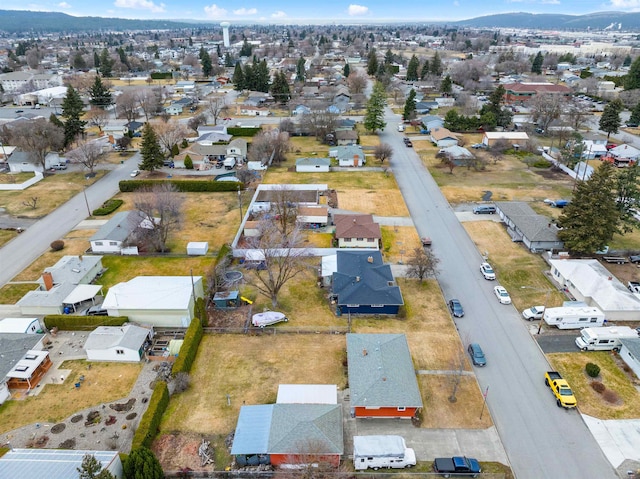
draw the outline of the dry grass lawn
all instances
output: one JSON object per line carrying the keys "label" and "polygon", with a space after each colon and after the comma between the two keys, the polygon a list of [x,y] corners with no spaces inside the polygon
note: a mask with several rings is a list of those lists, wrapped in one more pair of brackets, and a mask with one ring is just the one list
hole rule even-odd
{"label": "dry grass lawn", "polygon": [[[142,368],[142,364],[91,363],[91,370],[87,369],[87,362],[83,360],[65,361],[60,368],[73,370],[63,384],[46,384],[38,395],[21,400],[6,401],[0,408],[0,434],[35,422],[48,423],[56,423],[78,411],[91,406],[118,400],[127,396],[131,390]],[[85,379],[80,388],[76,389],[74,383],[80,375],[84,375]]]}
{"label": "dry grass lawn", "polygon": [[[374,214],[378,216],[389,216],[408,217],[409,213],[401,193],[399,189],[395,188],[391,189],[345,189],[341,188],[337,190],[338,196],[339,208],[362,213]],[[328,186],[333,187],[333,183]]]}
{"label": "dry grass lawn", "polygon": [[384,261],[388,263],[393,263],[406,262],[413,254],[415,248],[421,247],[421,241],[414,227],[398,226],[394,227],[390,226],[382,226],[382,248]]}
{"label": "dry grass lawn", "polygon": [[561,306],[565,299],[550,282],[543,273],[548,267],[541,257],[532,254],[519,243],[513,243],[505,230],[503,224],[492,221],[475,221],[462,223],[480,252],[489,252],[488,260],[496,271],[498,280],[508,291],[516,307],[521,311],[533,305],[544,305],[548,290],[553,290],[549,295],[548,307]]}
{"label": "dry grass lawn", "polygon": [[[235,427],[240,407],[246,405],[274,403],[277,395],[277,385],[283,383],[300,383],[337,384],[341,389],[347,384],[343,363],[345,356],[345,338],[341,335],[289,335],[249,337],[242,335],[205,335],[190,375],[192,387],[186,392],[173,396],[160,428],[162,433],[183,431],[212,434],[227,434]],[[231,406],[227,405],[226,395],[230,395]]]}
{"label": "dry grass lawn", "polygon": [[5,284],[0,290],[0,304],[15,304],[19,300],[27,293],[34,290],[38,289],[39,285],[34,283],[20,283],[18,284]]}
{"label": "dry grass lawn", "polygon": [[7,243],[17,236],[18,234],[17,232],[8,230],[0,230],[0,247],[4,246]]}
{"label": "dry grass lawn", "polygon": [[[640,393],[614,361],[611,352],[579,352],[570,354],[557,353],[548,355],[551,363],[563,376],[570,383],[578,402],[578,406],[581,412],[601,419],[635,419],[640,417]],[[604,400],[601,395],[593,390],[589,384],[594,380],[585,374],[585,366],[587,362],[592,362],[601,367],[600,377],[596,379],[601,382],[610,390],[616,393],[620,400],[620,404],[612,404]]]}

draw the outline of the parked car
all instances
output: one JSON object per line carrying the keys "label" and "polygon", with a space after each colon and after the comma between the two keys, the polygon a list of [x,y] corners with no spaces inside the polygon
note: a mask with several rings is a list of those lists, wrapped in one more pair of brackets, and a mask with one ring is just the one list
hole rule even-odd
{"label": "parked car", "polygon": [[636,264],[640,263],[640,255],[631,255],[629,258],[630,262]]}
{"label": "parked car", "polygon": [[484,354],[482,349],[478,343],[471,343],[468,347],[468,352],[471,358],[473,365],[478,366],[486,366],[486,358]]}
{"label": "parked car", "polygon": [[282,313],[273,311],[265,311],[265,312],[254,314],[252,317],[252,325],[258,327],[263,328],[266,326],[274,324],[281,322],[287,322],[288,318]]}
{"label": "parked car", "polygon": [[544,313],[545,307],[543,306],[533,306],[524,310],[522,313],[523,318],[529,321],[542,319]]}
{"label": "parked car", "polygon": [[95,305],[81,312],[80,315],[89,316],[107,316],[108,314],[107,310],[102,308],[102,305]]}
{"label": "parked car", "polygon": [[480,149],[485,148],[485,145],[482,143],[477,143],[470,146],[475,149]]}
{"label": "parked car", "polygon": [[411,141],[409,140],[405,141],[405,143],[406,147],[410,148],[414,146],[413,145]]}
{"label": "parked car", "polygon": [[495,214],[496,212],[496,207],[491,205],[481,205],[473,208],[473,213],[476,214]]}
{"label": "parked car", "polygon": [[495,280],[496,276],[494,271],[490,265],[489,263],[485,262],[480,264],[480,270],[483,276],[486,280]]}
{"label": "parked car", "polygon": [[496,296],[501,304],[511,304],[511,300],[510,296],[505,288],[501,286],[495,286],[494,288],[494,292]]}
{"label": "parked car", "polygon": [[464,315],[464,310],[462,306],[460,301],[457,299],[451,299],[448,303],[451,314],[455,317],[463,317]]}
{"label": "parked car", "polygon": [[18,113],[23,113],[24,111],[20,109],[16,110],[15,111],[16,115]]}
{"label": "parked car", "polygon": [[64,163],[56,163],[51,166],[52,171],[53,170],[65,170],[67,169],[67,165]]}
{"label": "parked car", "polygon": [[172,160],[164,160],[163,162],[163,166],[171,168],[174,168],[174,161]]}
{"label": "parked car", "polygon": [[139,175],[140,173],[140,171],[138,170],[133,170],[130,174],[131,177],[135,177]]}

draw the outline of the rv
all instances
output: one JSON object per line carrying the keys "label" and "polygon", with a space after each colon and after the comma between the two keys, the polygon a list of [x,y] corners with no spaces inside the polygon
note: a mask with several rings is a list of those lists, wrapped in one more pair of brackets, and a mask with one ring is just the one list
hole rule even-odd
{"label": "rv", "polygon": [[577,329],[589,327],[598,327],[603,325],[605,318],[604,314],[600,309],[593,307],[583,306],[581,307],[564,307],[548,308],[544,311],[543,318],[546,323],[551,326],[556,326],[560,329]]}
{"label": "rv", "polygon": [[227,157],[223,162],[225,169],[229,170],[233,169],[236,165],[236,158],[234,157]]}
{"label": "rv", "polygon": [[406,468],[416,465],[416,458],[414,450],[406,447],[405,441],[403,437],[395,435],[375,435],[371,436],[353,436],[354,446],[354,465],[356,470],[365,470],[369,468],[376,470],[380,468]]}
{"label": "rv", "polygon": [[604,327],[586,328],[581,331],[581,336],[576,338],[575,343],[582,351],[593,350],[610,350],[619,351],[622,345],[620,340],[638,338],[639,334],[636,330],[626,326],[617,326],[615,327]]}

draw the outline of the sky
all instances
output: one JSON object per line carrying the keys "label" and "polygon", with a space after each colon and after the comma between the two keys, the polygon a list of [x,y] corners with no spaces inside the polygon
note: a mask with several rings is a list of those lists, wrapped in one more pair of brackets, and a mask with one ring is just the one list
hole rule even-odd
{"label": "sky", "polygon": [[408,22],[425,21],[461,20],[498,13],[520,12],[562,14],[583,14],[601,11],[616,11],[631,12],[640,11],[640,0],[414,0],[395,2],[387,0],[353,0],[353,2],[336,0],[309,1],[299,0],[108,0],[96,3],[85,0],[38,0],[26,3],[19,0],[2,0],[0,9],[43,11],[55,11],[77,16],[94,16],[145,19],[195,20],[216,22],[223,21],[242,23],[278,23],[285,24],[308,23],[328,23],[347,24],[392,21]]}

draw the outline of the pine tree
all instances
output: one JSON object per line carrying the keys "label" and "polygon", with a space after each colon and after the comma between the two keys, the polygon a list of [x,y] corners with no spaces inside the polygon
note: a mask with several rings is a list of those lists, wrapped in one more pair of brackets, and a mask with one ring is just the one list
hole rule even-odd
{"label": "pine tree", "polygon": [[409,62],[407,67],[406,80],[409,81],[416,81],[419,79],[418,76],[419,61],[415,54],[411,58]]}
{"label": "pine tree", "polygon": [[404,120],[411,120],[415,118],[416,114],[416,91],[412,88],[409,93],[409,94],[405,103],[403,117],[404,115]]}
{"label": "pine tree", "polygon": [[82,463],[80,468],[76,468],[79,474],[79,479],[114,479],[114,476],[107,470],[102,468],[101,462],[97,460],[95,456],[90,454],[86,454],[83,458]]}
{"label": "pine tree", "polygon": [[614,100],[606,105],[601,116],[599,124],[599,129],[607,133],[607,140],[612,133],[617,133],[621,124],[620,113],[622,108],[622,104],[620,100]]}
{"label": "pine tree", "polygon": [[202,46],[199,53],[199,56],[201,63],[203,74],[203,76],[208,77],[212,74],[212,62],[211,57],[207,51]]}
{"label": "pine tree", "polygon": [[624,81],[624,90],[631,90],[640,88],[640,56],[633,61],[627,74]]}
{"label": "pine tree", "polygon": [[164,479],[164,474],[161,465],[151,450],[145,447],[141,447],[131,451],[131,452],[123,465],[124,479]]}
{"label": "pine tree", "polygon": [[633,109],[631,112],[631,117],[630,115],[629,123],[635,124],[636,125],[640,125],[640,101]]}
{"label": "pine tree", "polygon": [[534,58],[532,63],[531,72],[533,73],[542,74],[542,68],[544,59],[541,52],[538,52]]}
{"label": "pine tree", "polygon": [[246,63],[243,70],[244,74],[244,79],[245,89],[250,90],[256,90],[256,82],[254,69],[253,65]]}
{"label": "pine tree", "polygon": [[430,65],[428,60],[425,60],[424,64],[422,66],[420,73],[420,79],[425,79],[429,73],[430,69]]}
{"label": "pine tree", "polygon": [[371,76],[375,75],[377,73],[378,69],[378,62],[375,48],[371,48],[368,55],[367,66],[367,74]]}
{"label": "pine tree", "polygon": [[94,65],[96,69],[99,69],[100,65],[100,58],[97,52],[95,50],[93,53],[94,61]]}
{"label": "pine tree", "polygon": [[438,76],[442,74],[443,69],[442,64],[442,62],[439,55],[437,51],[436,51],[433,58],[430,63],[430,67],[429,69],[431,74]]}
{"label": "pine tree", "polygon": [[67,93],[62,103],[62,112],[61,116],[64,120],[65,146],[70,145],[78,135],[84,135],[84,129],[86,122],[79,119],[82,114],[84,105],[78,92],[70,84],[67,88]]}
{"label": "pine tree", "polygon": [[443,94],[447,94],[447,95],[451,94],[452,90],[452,82],[451,78],[448,74],[443,80],[441,83],[440,90]]}
{"label": "pine tree", "polygon": [[110,56],[108,51],[105,47],[101,52],[99,60],[99,71],[102,76],[108,78],[112,76],[113,61]]}
{"label": "pine tree", "polygon": [[350,65],[347,63],[346,63],[343,70],[343,74],[345,78],[348,78],[351,72],[350,71]]}
{"label": "pine tree", "polygon": [[389,48],[385,54],[384,62],[385,66],[388,66],[392,64],[394,59],[394,56],[392,51]]}
{"label": "pine tree", "polygon": [[594,172],[588,180],[578,183],[576,190],[571,202],[563,209],[563,213],[558,219],[558,225],[562,228],[558,233],[559,238],[564,242],[566,248],[572,252],[587,254],[592,254],[603,249],[611,240],[615,233],[620,233],[620,213],[617,208],[616,199],[617,195],[616,188],[615,167],[610,163],[603,162]]}
{"label": "pine tree", "polygon": [[305,81],[306,74],[305,67],[305,59],[301,56],[298,60],[296,64],[296,81],[304,83]]}
{"label": "pine tree", "polygon": [[285,73],[281,71],[276,74],[274,78],[273,84],[271,86],[271,93],[274,98],[281,103],[287,103],[291,97],[289,85]]}
{"label": "pine tree", "polygon": [[246,88],[246,84],[245,80],[242,66],[240,62],[236,63],[232,80],[234,84],[234,89],[238,91],[242,91]]}
{"label": "pine tree", "polygon": [[139,168],[146,171],[153,171],[163,166],[164,156],[163,156],[161,147],[156,134],[152,127],[149,123],[146,123],[143,128],[141,145],[140,150],[140,154],[142,158]]}
{"label": "pine tree", "polygon": [[386,124],[384,121],[384,109],[386,98],[384,86],[379,82],[375,82],[372,93],[367,104],[367,108],[364,120],[364,125],[367,130],[373,133],[377,130],[385,128]]}
{"label": "pine tree", "polygon": [[269,91],[269,71],[265,60],[261,60],[263,61],[253,65],[255,78],[255,90],[261,92],[265,93]]}
{"label": "pine tree", "polygon": [[112,96],[110,91],[103,83],[101,79],[100,75],[96,75],[94,82],[89,91],[90,99],[91,104],[103,109],[112,104]]}

